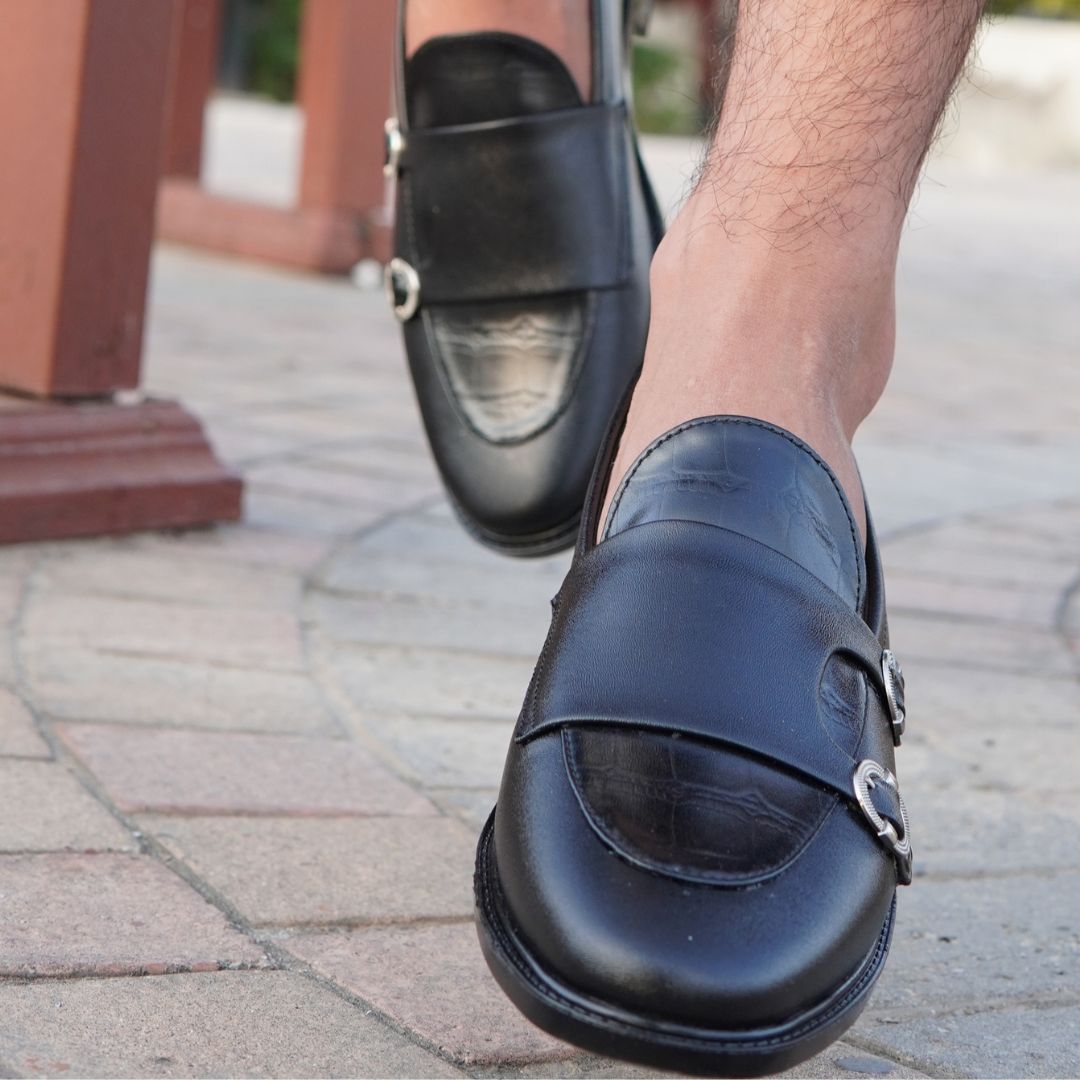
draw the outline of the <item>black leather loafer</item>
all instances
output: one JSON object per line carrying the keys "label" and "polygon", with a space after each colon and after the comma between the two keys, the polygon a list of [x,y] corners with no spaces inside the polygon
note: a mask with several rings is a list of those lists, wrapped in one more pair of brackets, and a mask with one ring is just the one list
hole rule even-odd
{"label": "black leather loafer", "polygon": [[586,103],[561,59],[532,40],[500,32],[432,38],[399,65],[397,119],[387,123],[388,172],[397,176],[394,260],[387,267],[387,289],[403,329],[410,370],[430,445],[453,504],[469,530],[480,540],[509,554],[537,555],[572,544],[592,467],[613,409],[640,366],[648,323],[648,267],[663,226],[640,161],[629,106],[627,47],[634,2],[593,0],[593,100]]}
{"label": "black leather loafer", "polygon": [[893,929],[896,887],[912,878],[907,817],[892,770],[904,722],[903,677],[888,644],[881,569],[872,529],[864,550],[843,492],[826,464],[798,438],[767,423],[740,417],[707,417],[682,425],[650,445],[621,484],[598,544],[597,518],[616,440],[611,439],[598,464],[573,565],[555,602],[552,626],[515,729],[497,807],[481,836],[475,880],[479,935],[487,961],[504,990],[529,1018],[554,1035],[597,1052],[670,1070],[721,1076],[761,1075],[789,1068],[824,1048],[855,1021],[882,969]]}

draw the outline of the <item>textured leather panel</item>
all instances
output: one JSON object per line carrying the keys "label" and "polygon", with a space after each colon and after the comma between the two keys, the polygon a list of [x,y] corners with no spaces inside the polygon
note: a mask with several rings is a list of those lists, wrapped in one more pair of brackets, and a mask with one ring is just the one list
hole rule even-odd
{"label": "textured leather panel", "polygon": [[563,731],[564,744],[571,781],[593,826],[620,853],[643,865],[680,879],[746,885],[771,875],[792,860],[811,839],[836,801],[835,797],[760,761],[668,733],[603,730]]}
{"label": "textured leather panel", "polygon": [[[570,778],[590,823],[618,852],[638,863],[680,879],[742,886],[762,880],[783,869],[815,835],[837,798],[803,779],[735,750],[670,733],[635,730],[565,728],[562,733]],[[866,706],[866,680],[848,664],[836,658],[827,665],[821,688],[822,707],[817,715],[826,732],[846,754],[854,755],[860,742]],[[881,809],[892,818],[896,806],[886,803]]]}
{"label": "textured leather panel", "polygon": [[493,443],[508,442],[530,437],[551,422],[575,384],[579,366],[589,342],[586,327],[588,300],[583,296],[533,300],[525,311],[519,301],[447,306],[431,313],[431,326],[449,388],[471,428]]}
{"label": "textured leather panel", "polygon": [[675,429],[646,449],[619,484],[605,528],[605,536],[613,536],[637,524],[668,520],[697,521],[730,529],[792,557],[855,608],[861,608],[864,578],[862,545],[851,512],[831,471],[804,442],[767,424],[735,418],[701,418]]}

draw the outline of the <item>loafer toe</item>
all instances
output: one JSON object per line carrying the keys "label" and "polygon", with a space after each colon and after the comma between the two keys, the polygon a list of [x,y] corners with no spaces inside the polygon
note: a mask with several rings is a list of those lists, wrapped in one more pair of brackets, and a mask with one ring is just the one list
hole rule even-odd
{"label": "loafer toe", "polygon": [[[779,1025],[836,997],[837,988],[855,980],[881,945],[896,887],[892,860],[865,844],[864,827],[840,802],[792,777],[782,776],[777,796],[809,809],[812,817],[787,850],[767,837],[753,868],[741,852],[732,852],[733,872],[716,873],[716,836],[688,831],[674,847],[662,843],[664,864],[650,851],[615,832],[612,822],[637,822],[644,832],[654,832],[659,821],[651,805],[634,795],[600,806],[586,796],[572,774],[570,739],[565,734],[548,736],[521,748],[520,767],[510,770],[499,799],[492,846],[506,916],[516,926],[526,949],[536,949],[552,973],[582,994],[638,1017],[738,1032]],[[757,785],[768,768],[749,759],[664,736],[645,734],[644,739],[683,745],[667,748],[669,763],[677,769],[679,756],[724,754],[721,771]],[[657,791],[671,784],[671,773],[650,772],[647,765],[636,773],[635,791]],[[740,817],[745,810],[728,807],[712,817]],[[543,806],[544,828],[534,827],[539,806]]]}

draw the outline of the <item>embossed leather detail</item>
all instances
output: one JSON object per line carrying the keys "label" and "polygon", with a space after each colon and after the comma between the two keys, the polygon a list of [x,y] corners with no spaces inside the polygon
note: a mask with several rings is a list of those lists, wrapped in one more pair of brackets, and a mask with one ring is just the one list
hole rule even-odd
{"label": "embossed leather detail", "polygon": [[794,437],[748,418],[701,418],[679,426],[647,448],[620,483],[603,534],[608,538],[644,522],[669,520],[698,521],[737,531],[793,558],[855,607],[862,607],[864,588],[863,560],[856,526],[834,476],[815,453]]}
{"label": "embossed leather detail", "polygon": [[587,299],[583,296],[532,300],[526,310],[519,301],[447,306],[432,312],[431,323],[441,362],[453,397],[471,426],[493,444],[525,439],[541,430],[555,417],[574,385],[583,354],[587,351],[586,317]]}
{"label": "embossed leather detail", "polygon": [[[737,886],[759,882],[780,871],[802,851],[837,803],[835,797],[792,775],[742,753],[677,735],[643,731],[564,729],[563,736],[568,772],[581,805],[591,824],[615,850],[632,861],[679,879]],[[845,753],[854,754],[860,742],[866,713],[867,693],[865,677],[850,663],[836,656],[826,666],[821,683],[819,721],[827,736]],[[895,809],[885,798],[882,812],[894,817]]]}
{"label": "embossed leather detail", "polygon": [[826,666],[819,690],[819,705],[818,720],[828,736],[838,748],[849,754],[854,754],[860,743],[866,718],[868,689],[864,675],[841,657],[833,657]]}
{"label": "embossed leather detail", "polygon": [[750,885],[773,875],[798,856],[837,802],[835,797],[775,768],[746,756],[673,735],[641,731],[563,731],[569,774],[583,809],[599,833],[624,857],[656,871],[684,880],[730,885]]}

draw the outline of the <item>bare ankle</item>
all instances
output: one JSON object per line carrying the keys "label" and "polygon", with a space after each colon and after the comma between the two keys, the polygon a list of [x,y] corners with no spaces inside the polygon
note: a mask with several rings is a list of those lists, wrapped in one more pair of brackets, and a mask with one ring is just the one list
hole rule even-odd
{"label": "bare ankle", "polygon": [[891,368],[895,336],[895,251],[877,249],[870,255],[828,243],[815,243],[792,253],[748,241],[730,241],[722,235],[684,237],[677,224],[657,253],[651,272],[652,318],[645,366],[693,380],[696,388],[744,398],[762,392],[774,399],[788,397],[808,408],[826,407],[836,413],[850,438],[882,394]]}
{"label": "bare ankle", "polygon": [[862,494],[850,439],[883,392],[892,362],[894,338],[894,255],[877,252],[869,256],[822,242],[793,253],[749,237],[730,239],[722,230],[695,228],[693,216],[676,222],[657,254],[652,271],[653,306],[646,357],[613,472],[613,487],[640,452],[657,436],[691,417],[712,414],[746,415],[772,422],[798,435],[818,451],[837,474],[865,531]]}

